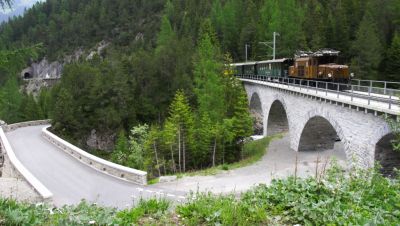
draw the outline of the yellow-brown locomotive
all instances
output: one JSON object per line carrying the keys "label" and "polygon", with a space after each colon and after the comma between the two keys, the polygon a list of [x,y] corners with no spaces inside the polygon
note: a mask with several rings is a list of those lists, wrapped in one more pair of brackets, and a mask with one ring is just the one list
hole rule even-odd
{"label": "yellow-brown locomotive", "polygon": [[335,62],[340,51],[330,50],[325,49],[313,53],[311,52],[298,52],[295,56],[293,65],[289,67],[289,77],[293,77],[297,78],[306,79],[318,80],[340,82],[348,82],[350,78],[349,69],[348,65],[344,65],[336,64]]}

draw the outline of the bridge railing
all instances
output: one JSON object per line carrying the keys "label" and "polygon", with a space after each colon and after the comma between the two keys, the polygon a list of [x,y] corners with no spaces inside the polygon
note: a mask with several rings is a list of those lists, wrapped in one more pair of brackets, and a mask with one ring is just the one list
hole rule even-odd
{"label": "bridge railing", "polygon": [[390,95],[388,94],[394,95],[398,95],[400,88],[400,82],[385,81],[373,80],[367,80],[351,79],[350,83],[358,88],[359,87],[364,90],[368,90],[368,86],[371,89],[373,93],[377,93],[385,95]]}
{"label": "bridge railing", "polygon": [[360,81],[360,85],[354,85],[350,83],[349,84],[329,82],[309,80],[293,78],[277,77],[269,76],[269,77],[257,75],[249,74],[241,74],[235,76],[239,78],[262,81],[286,85],[290,88],[290,86],[299,88],[300,90],[305,89],[309,92],[314,90],[316,94],[321,93],[325,93],[326,96],[334,94],[338,99],[345,96],[350,97],[351,103],[357,99],[366,99],[369,106],[373,100],[374,101],[386,104],[388,109],[392,109],[394,105],[399,106],[400,104],[399,98],[400,96],[400,90],[394,89],[390,89],[387,87],[380,87],[364,86]]}

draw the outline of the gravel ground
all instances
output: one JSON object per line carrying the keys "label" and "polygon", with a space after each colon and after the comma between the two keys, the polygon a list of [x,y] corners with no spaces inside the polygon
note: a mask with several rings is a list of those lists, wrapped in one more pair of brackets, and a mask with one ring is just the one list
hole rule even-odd
{"label": "gravel ground", "polygon": [[345,166],[346,160],[343,145],[337,141],[333,150],[306,152],[295,152],[289,148],[289,136],[285,135],[282,139],[275,140],[270,143],[267,153],[261,160],[252,165],[245,167],[232,170],[224,171],[215,175],[209,176],[192,176],[184,177],[172,182],[158,183],[157,187],[171,190],[188,192],[191,191],[210,191],[214,193],[229,193],[234,192],[238,193],[246,190],[258,184],[269,184],[273,178],[283,178],[290,175],[294,175],[296,163],[296,154],[297,156],[297,175],[303,177],[310,175],[315,175],[317,158],[321,169],[328,159],[336,158],[339,164]]}

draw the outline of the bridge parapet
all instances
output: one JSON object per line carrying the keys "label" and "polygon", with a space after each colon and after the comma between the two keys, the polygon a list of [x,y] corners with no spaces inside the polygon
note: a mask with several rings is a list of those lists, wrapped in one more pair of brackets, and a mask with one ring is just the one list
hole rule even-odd
{"label": "bridge parapet", "polygon": [[[3,171],[1,176],[4,177],[14,178],[18,181],[20,179],[23,185],[24,191],[25,189],[23,196],[25,196],[26,200],[35,201],[50,201],[54,195],[28,170],[22,164],[17,158],[4,132],[3,128],[0,128],[0,138],[1,148],[4,153],[3,157],[4,162]],[[3,125],[8,130],[10,128],[20,128],[28,125],[30,123],[18,123],[18,125]],[[17,199],[22,198],[17,195]],[[10,195],[16,195],[14,194],[7,194]]]}
{"label": "bridge parapet", "polygon": [[132,182],[136,184],[143,185],[147,185],[147,172],[142,171],[130,168],[113,163],[92,155],[85,151],[69,143],[52,133],[48,131],[49,126],[42,129],[42,136],[50,142],[57,146],[59,148],[79,161],[101,172],[112,176],[121,179]]}
{"label": "bridge parapet", "polygon": [[28,121],[24,122],[16,123],[8,125],[3,125],[2,127],[5,133],[6,132],[10,132],[16,130],[16,129],[30,126],[45,125],[50,123],[50,120],[48,119],[44,120]]}

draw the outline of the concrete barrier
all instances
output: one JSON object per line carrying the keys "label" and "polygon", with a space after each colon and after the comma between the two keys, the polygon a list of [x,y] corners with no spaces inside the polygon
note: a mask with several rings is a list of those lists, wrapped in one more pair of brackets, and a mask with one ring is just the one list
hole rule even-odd
{"label": "concrete barrier", "polygon": [[142,171],[122,166],[92,155],[85,151],[67,142],[49,131],[48,130],[49,126],[42,129],[42,136],[49,141],[65,152],[72,156],[81,162],[101,172],[112,176],[121,179],[135,183],[141,185],[147,185],[147,172]]}
{"label": "concrete barrier", "polygon": [[[8,170],[13,172],[14,176],[22,179],[26,181],[31,187],[39,196],[42,201],[50,201],[53,195],[40,181],[27,170],[17,158],[4,132],[3,128],[0,128],[0,133],[1,147],[5,155],[5,161],[10,163],[7,168],[13,168]],[[13,128],[18,128],[23,127],[24,124],[21,124],[16,127],[9,125]]]}
{"label": "concrete barrier", "polygon": [[43,125],[50,124],[50,120],[46,119],[48,120],[43,120],[31,121],[23,122],[7,125],[3,125],[4,132],[8,132],[13,131],[19,128],[31,126]]}

